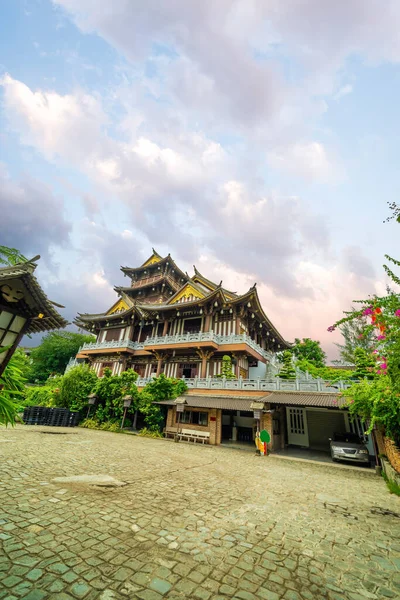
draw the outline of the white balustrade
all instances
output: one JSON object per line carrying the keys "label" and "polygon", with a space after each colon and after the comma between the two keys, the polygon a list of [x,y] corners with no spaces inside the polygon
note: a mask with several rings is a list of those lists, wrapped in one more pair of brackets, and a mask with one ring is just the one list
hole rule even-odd
{"label": "white balustrade", "polygon": [[[341,381],[332,385],[328,382],[321,379],[311,379],[307,381],[298,379],[292,380],[285,380],[278,377],[271,379],[245,379],[241,378],[237,379],[217,378],[196,378],[182,378],[190,389],[207,389],[242,390],[281,391],[313,392],[328,393],[336,393],[350,386],[350,383]],[[152,380],[151,378],[138,378],[137,385],[142,387]]]}
{"label": "white balustrade", "polygon": [[96,349],[123,348],[128,348],[134,350],[141,349],[145,348],[143,343],[134,342],[130,340],[114,340],[110,341],[96,342],[86,343],[80,348],[79,352],[82,351]]}

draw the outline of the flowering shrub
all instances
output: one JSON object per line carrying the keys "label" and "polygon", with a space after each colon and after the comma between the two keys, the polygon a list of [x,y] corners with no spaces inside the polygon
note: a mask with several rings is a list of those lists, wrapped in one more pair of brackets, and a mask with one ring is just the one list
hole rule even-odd
{"label": "flowering shrub", "polygon": [[[342,394],[346,399],[346,404],[351,414],[358,415],[370,422],[369,432],[376,422],[384,427],[386,435],[399,444],[400,440],[400,293],[389,289],[387,295],[383,297],[375,296],[366,300],[357,301],[363,306],[360,310],[350,313],[345,313],[345,317],[329,328],[331,332],[338,326],[353,319],[363,319],[365,324],[365,332],[374,332],[375,342],[370,361],[370,373],[377,375],[371,383],[364,381],[354,384]],[[400,278],[396,276],[388,266],[384,264],[384,269],[396,286],[400,286]],[[386,255],[387,260],[400,267],[400,262]]]}

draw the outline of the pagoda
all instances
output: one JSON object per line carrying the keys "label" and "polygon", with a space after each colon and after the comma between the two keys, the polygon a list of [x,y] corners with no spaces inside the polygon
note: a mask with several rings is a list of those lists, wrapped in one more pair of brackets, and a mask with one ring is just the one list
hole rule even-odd
{"label": "pagoda", "polygon": [[284,350],[290,346],[270,321],[262,308],[255,285],[241,295],[224,288],[221,281],[218,285],[206,278],[194,266],[194,274],[190,276],[179,268],[170,255],[163,257],[153,249],[152,255],[138,268],[121,267],[121,271],[131,280],[128,286],[114,287],[119,299],[105,312],[100,314],[78,314],[74,324],[96,335],[96,341],[83,346],[76,357],[80,361],[89,362],[100,377],[107,366],[116,375],[129,368],[133,369],[144,379],[163,373],[167,376],[190,379],[216,377],[221,375],[223,357],[227,355],[231,358],[234,376],[244,378],[265,377],[268,365],[274,360],[275,353]]}

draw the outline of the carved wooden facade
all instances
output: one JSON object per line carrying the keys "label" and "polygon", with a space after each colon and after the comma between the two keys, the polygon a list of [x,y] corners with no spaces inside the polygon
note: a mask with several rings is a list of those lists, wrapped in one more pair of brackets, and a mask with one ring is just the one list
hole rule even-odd
{"label": "carved wooden facade", "polygon": [[236,377],[264,376],[267,364],[271,362],[276,352],[287,348],[288,344],[267,317],[261,306],[255,285],[242,295],[238,295],[207,279],[195,268],[192,278],[177,266],[170,255],[162,257],[154,251],[148,260],[139,268],[122,267],[122,271],[130,280],[130,286],[114,288],[119,297],[110,309],[101,314],[78,314],[74,323],[97,336],[97,342],[83,346],[76,357],[91,363],[100,377],[106,365],[112,367],[113,373],[117,374],[128,368],[134,368],[144,379],[164,372],[167,376],[191,378],[198,377],[214,377],[221,374],[222,356],[227,355],[231,356]]}

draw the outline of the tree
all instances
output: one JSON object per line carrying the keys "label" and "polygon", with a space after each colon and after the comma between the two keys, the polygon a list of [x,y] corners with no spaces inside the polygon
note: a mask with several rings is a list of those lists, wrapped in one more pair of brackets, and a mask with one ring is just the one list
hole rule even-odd
{"label": "tree", "polygon": [[[159,431],[164,418],[159,405],[156,403],[165,400],[174,399],[186,392],[188,388],[184,380],[166,377],[164,373],[160,375],[147,384],[144,389],[140,392],[137,406],[137,410],[144,415],[144,422],[149,430],[155,432]],[[134,424],[136,424],[137,412],[134,419]]]}
{"label": "tree", "polygon": [[[339,349],[341,359],[347,363],[356,364],[355,351],[357,348],[361,348],[367,351],[372,351],[374,343],[374,335],[372,330],[368,329],[365,317],[360,317],[344,323],[338,327],[343,337],[343,344],[335,344]],[[355,314],[356,310],[354,307],[350,310]]]}
{"label": "tree", "polygon": [[315,365],[317,367],[324,367],[326,359],[326,354],[322,349],[319,341],[316,341],[309,338],[304,338],[301,340],[296,337],[294,346],[288,351],[293,354],[298,360],[304,359]]}
{"label": "tree", "polygon": [[184,380],[166,377],[165,374],[160,374],[160,376],[155,378],[145,386],[144,391],[149,394],[155,402],[171,399],[174,399],[185,392],[188,388]]}
{"label": "tree", "polygon": [[354,378],[359,379],[374,379],[376,375],[376,361],[373,357],[371,353],[362,348],[356,348],[354,352],[356,368],[354,372]]}
{"label": "tree", "polygon": [[[388,287],[386,296],[378,297],[377,295],[356,302],[362,305],[360,310],[355,312],[347,312],[344,317],[327,330],[332,331],[337,327],[363,316],[367,321],[367,330],[373,332],[374,338],[374,350],[376,378],[370,382],[365,380],[354,384],[343,392],[350,414],[357,415],[370,422],[368,433],[372,431],[375,423],[383,427],[386,435],[399,444],[400,440],[400,293]],[[400,286],[400,279],[388,265],[384,265],[384,269],[394,284]],[[386,259],[393,264],[400,267],[400,261],[386,255]]]}
{"label": "tree", "polygon": [[88,397],[97,383],[98,379],[94,371],[87,365],[79,365],[69,370],[61,379],[57,401],[57,405],[67,408],[72,411],[79,411],[88,405]]}
{"label": "tree", "polygon": [[63,374],[70,358],[75,356],[81,346],[85,343],[94,341],[94,336],[64,331],[51,332],[44,336],[40,345],[32,350],[30,356],[32,363],[32,368],[30,380],[34,382],[45,382],[50,375]]}
{"label": "tree", "polygon": [[229,355],[225,355],[222,357],[221,374],[216,377],[219,377],[229,379],[235,379],[236,377],[233,371],[232,366],[232,360],[230,356]]}
{"label": "tree", "polygon": [[112,375],[111,369],[105,369],[102,378],[97,380],[96,385],[93,390],[97,397],[98,402],[96,412],[96,417],[100,422],[109,421],[116,421],[121,419],[124,411],[122,398],[126,395],[131,395],[133,400],[130,410],[136,410],[138,398],[139,394],[135,383],[138,377],[137,373],[131,369],[126,370],[120,375]]}
{"label": "tree", "polygon": [[293,366],[293,356],[291,350],[287,350],[282,353],[281,358],[283,365],[279,373],[279,377],[283,379],[296,379],[296,372]]}
{"label": "tree", "polygon": [[0,245],[0,265],[11,266],[20,263],[26,262],[29,260],[25,256],[20,253],[19,250]]}

